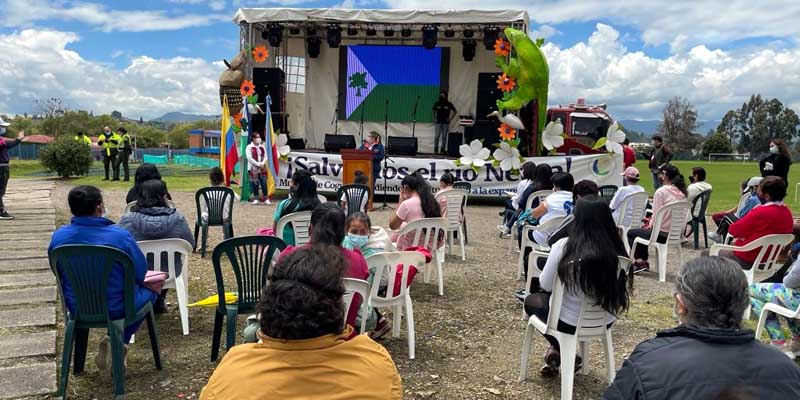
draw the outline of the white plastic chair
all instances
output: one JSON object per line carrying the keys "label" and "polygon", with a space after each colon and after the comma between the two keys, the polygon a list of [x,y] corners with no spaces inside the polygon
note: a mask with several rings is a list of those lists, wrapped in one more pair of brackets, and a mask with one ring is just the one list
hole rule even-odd
{"label": "white plastic chair", "polygon": [[[634,240],[629,253],[632,260],[638,245],[651,246],[656,248],[658,259],[659,281],[666,282],[667,254],[669,245],[673,244],[677,246],[679,254],[680,263],[683,264],[681,242],[683,230],[686,224],[689,213],[689,209],[691,205],[688,201],[682,200],[663,205],[656,213],[653,219],[651,226],[653,228],[649,239],[638,237]],[[670,220],[668,235],[665,243],[658,243],[659,229],[664,218],[669,218]],[[623,240],[627,242],[627,233]]]}
{"label": "white plastic chair", "polygon": [[[413,306],[408,285],[408,268],[413,265],[418,268],[425,264],[425,257],[420,253],[413,251],[402,251],[398,252],[381,252],[366,258],[369,268],[375,271],[374,277],[369,296],[369,307],[391,307],[393,314],[392,336],[396,338],[400,336],[401,319],[405,308],[409,355],[410,360],[415,358],[415,334]],[[397,295],[394,294],[397,276],[398,265],[403,265],[403,271]],[[380,283],[383,278],[387,281],[387,289],[384,295],[379,295]]]}
{"label": "white plastic chair", "polygon": [[[439,239],[445,237],[447,228],[447,220],[443,218],[423,218],[410,222],[398,231],[398,238],[414,236],[410,242],[406,240],[406,247],[397,249],[402,251],[406,248],[413,247],[422,247],[426,249],[431,253],[433,260],[436,264],[438,281],[439,295],[443,296],[443,269],[444,257],[443,246],[439,248]],[[429,284],[431,276],[432,269],[426,266],[424,273],[424,282]]]}
{"label": "white plastic chair", "polygon": [[[709,255],[714,256],[718,256],[721,250],[725,250],[745,252],[760,249],[751,268],[747,270],[743,270],[748,284],[752,284],[755,280],[755,273],[764,275],[772,271],[775,266],[780,267],[779,260],[780,255],[786,246],[789,246],[794,239],[794,234],[775,234],[762,237],[751,242],[743,246],[737,246],[718,244],[713,244],[709,251]],[[749,304],[745,312],[744,318],[748,319],[750,315],[750,308]]]}
{"label": "white plastic chair", "polygon": [[[125,208],[123,214],[125,214],[131,212],[133,208],[137,205],[137,201],[133,201],[129,203],[128,203]],[[175,209],[176,207],[175,203],[171,200],[167,199],[166,201],[167,207]]]}
{"label": "white plastic chair", "polygon": [[[178,302],[183,335],[189,335],[188,288],[189,254],[193,253],[193,248],[190,243],[185,240],[176,238],[142,241],[136,242],[146,257],[151,253],[153,256],[153,271],[162,271],[162,254],[167,253],[167,267],[168,277],[163,286],[163,289],[167,289],[172,288],[176,290],[176,295]],[[175,254],[181,254],[181,274],[176,276],[175,265]],[[130,343],[134,343],[136,336],[132,336]]]}
{"label": "white plastic chair", "polygon": [[530,234],[537,231],[551,233],[563,222],[566,216],[558,216],[552,218],[545,222],[537,226],[529,225],[524,225],[521,234],[522,240],[520,248],[520,253],[518,259],[518,279],[522,278],[523,274],[525,250],[529,248],[533,250],[540,249],[545,249],[549,252],[549,247],[540,245],[534,241],[530,239]]}
{"label": "white plastic chair", "polygon": [[[520,381],[524,381],[527,377],[529,360],[534,330],[554,337],[559,341],[560,349],[561,400],[571,400],[573,396],[573,388],[575,361],[578,343],[580,343],[583,365],[579,372],[584,375],[588,374],[589,352],[589,341],[599,339],[603,340],[606,363],[606,371],[608,383],[613,382],[615,375],[615,360],[611,332],[612,327],[607,327],[607,312],[595,304],[594,299],[585,296],[580,312],[575,334],[567,334],[557,330],[565,287],[556,275],[553,291],[550,298],[550,309],[547,321],[543,321],[534,315],[530,317],[527,324],[521,356]],[[624,257],[619,257],[618,277],[624,273],[627,280],[630,271],[631,261]]]}
{"label": "white plastic chair", "polygon": [[282,238],[283,232],[286,225],[291,224],[294,234],[295,246],[300,246],[309,242],[310,238],[309,228],[311,216],[311,211],[304,211],[300,212],[295,212],[280,218],[276,225],[275,233],[276,237]]}
{"label": "white plastic chair", "polygon": [[800,307],[796,310],[792,310],[771,302],[767,302],[764,306],[760,315],[756,329],[755,338],[758,339],[761,337],[765,324],[767,318],[769,313],[772,312],[782,316],[788,319],[800,319]]}
{"label": "white plastic chair", "polygon": [[[531,210],[534,199],[539,199],[539,204],[548,196],[552,194],[552,190],[541,190],[532,193],[526,201],[525,207],[521,210]],[[511,231],[509,247],[508,254],[513,254],[514,251],[519,251],[516,246],[517,237],[517,231],[516,227],[512,225]]]}
{"label": "white plastic chair", "polygon": [[[627,239],[627,234],[630,229],[636,229],[641,228],[646,209],[648,198],[647,192],[639,192],[628,195],[623,199],[618,208],[619,211],[615,222],[621,233],[626,251],[630,254],[630,246]],[[630,218],[628,218],[628,209],[631,208]]]}
{"label": "white plastic chair", "polygon": [[466,203],[467,191],[460,189],[452,189],[447,191],[437,193],[435,197],[438,203],[440,198],[445,197],[447,206],[446,206],[447,232],[447,239],[448,253],[451,251],[453,238],[457,232],[461,249],[461,255],[462,261],[465,261],[465,235],[463,223],[462,206]]}
{"label": "white plastic chair", "polygon": [[345,289],[345,295],[343,296],[344,308],[344,313],[343,328],[346,324],[349,310],[356,294],[360,296],[362,300],[361,307],[361,321],[359,333],[364,334],[365,332],[368,313],[370,309],[368,305],[369,302],[370,286],[369,282],[360,279],[350,278],[343,278],[343,282]]}

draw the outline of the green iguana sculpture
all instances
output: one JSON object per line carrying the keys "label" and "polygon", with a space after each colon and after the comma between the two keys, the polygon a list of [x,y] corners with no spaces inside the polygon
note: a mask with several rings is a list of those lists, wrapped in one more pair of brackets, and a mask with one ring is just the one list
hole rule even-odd
{"label": "green iguana sculpture", "polygon": [[[544,130],[548,95],[549,73],[549,68],[544,55],[540,48],[545,40],[539,38],[535,43],[522,31],[507,27],[504,32],[514,51],[508,63],[505,57],[497,57],[496,62],[497,66],[508,76],[514,78],[516,82],[516,89],[502,100],[497,100],[497,106],[500,111],[507,110],[513,112],[517,111],[532,100],[537,100],[538,106],[538,137]],[[541,139],[537,138],[537,155],[541,149]]]}

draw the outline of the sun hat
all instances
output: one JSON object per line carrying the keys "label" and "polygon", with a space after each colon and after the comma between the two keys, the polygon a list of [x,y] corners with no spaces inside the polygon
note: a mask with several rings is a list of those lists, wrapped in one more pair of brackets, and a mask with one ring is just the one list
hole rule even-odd
{"label": "sun hat", "polygon": [[762,177],[753,177],[748,180],[747,185],[742,192],[743,194],[749,192],[751,187],[758,186],[763,179]]}

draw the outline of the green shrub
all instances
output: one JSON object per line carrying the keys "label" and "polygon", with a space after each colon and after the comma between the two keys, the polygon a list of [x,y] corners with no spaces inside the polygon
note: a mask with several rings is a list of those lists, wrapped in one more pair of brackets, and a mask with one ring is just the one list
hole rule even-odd
{"label": "green shrub", "polygon": [[714,133],[708,137],[705,141],[702,146],[702,152],[703,156],[707,157],[711,153],[732,153],[734,150],[727,136],[720,133]]}
{"label": "green shrub", "polygon": [[85,143],[76,141],[71,135],[62,135],[41,150],[39,154],[41,165],[49,170],[57,173],[59,177],[67,178],[70,176],[87,175],[93,162],[91,150]]}

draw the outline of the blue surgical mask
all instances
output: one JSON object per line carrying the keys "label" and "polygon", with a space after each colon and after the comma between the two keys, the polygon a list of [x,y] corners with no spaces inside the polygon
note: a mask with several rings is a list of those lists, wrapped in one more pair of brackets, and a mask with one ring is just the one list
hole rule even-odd
{"label": "blue surgical mask", "polygon": [[365,246],[368,242],[369,237],[360,235],[351,234],[347,234],[345,240],[347,242],[353,246],[353,248],[361,248]]}

